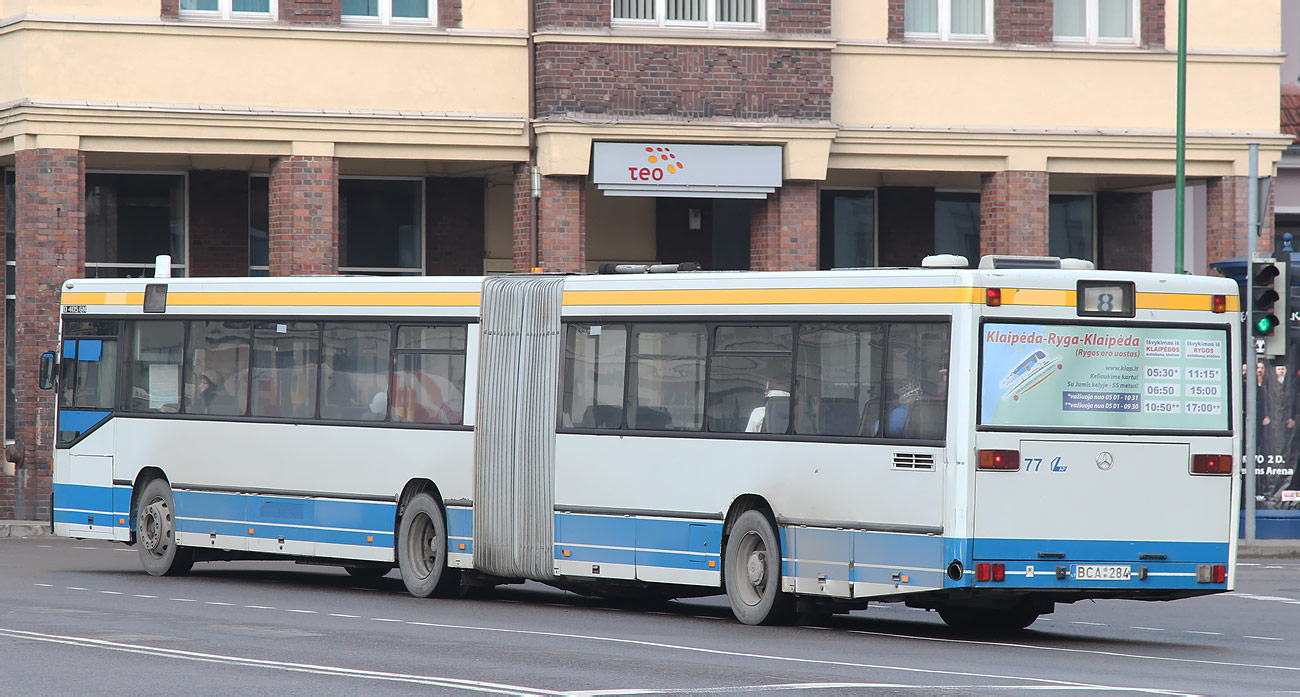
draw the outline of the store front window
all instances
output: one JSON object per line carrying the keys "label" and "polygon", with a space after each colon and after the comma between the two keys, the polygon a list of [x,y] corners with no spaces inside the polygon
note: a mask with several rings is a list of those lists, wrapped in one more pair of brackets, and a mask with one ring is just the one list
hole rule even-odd
{"label": "store front window", "polygon": [[86,276],[94,278],[135,278],[152,276],[156,256],[166,254],[172,257],[172,276],[184,276],[186,267],[185,176],[181,174],[87,173],[86,181]]}
{"label": "store front window", "polygon": [[876,265],[876,215],[875,192],[868,190],[823,190],[821,197],[820,224],[820,265],[822,269],[868,267]]}
{"label": "store front window", "polygon": [[1054,194],[1049,197],[1049,252],[1050,256],[1077,258],[1091,261],[1095,259],[1095,197],[1091,194]]}
{"label": "store front window", "polygon": [[365,179],[342,179],[339,183],[339,259],[340,273],[387,275],[422,275],[423,269],[423,180]]}
{"label": "store front window", "polygon": [[978,265],[980,254],[980,194],[976,192],[948,192],[938,191],[935,197],[934,227],[935,231],[935,244],[934,253],[939,254],[954,254],[964,256],[972,266]]}

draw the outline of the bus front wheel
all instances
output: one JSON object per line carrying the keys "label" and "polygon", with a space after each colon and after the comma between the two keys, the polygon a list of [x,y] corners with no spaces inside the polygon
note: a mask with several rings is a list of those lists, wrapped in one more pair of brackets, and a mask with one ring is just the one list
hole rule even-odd
{"label": "bus front wheel", "polygon": [[447,568],[447,536],[445,519],[441,508],[429,493],[419,493],[408,502],[401,518],[397,540],[398,563],[403,581],[409,592],[416,597],[428,597],[436,592],[445,593],[448,588],[459,586],[459,578],[455,572]]}
{"label": "bus front wheel", "polygon": [[739,515],[730,532],[726,548],[723,573],[728,600],[736,618],[746,624],[773,624],[786,621],[792,608],[792,597],[780,591],[781,575],[781,555],[778,535],[770,518],[760,511],[751,509]]}
{"label": "bus front wheel", "polygon": [[193,555],[191,550],[179,548],[175,536],[175,510],[173,494],[167,481],[163,479],[153,479],[145,487],[140,497],[136,514],[136,536],[142,566],[150,575],[161,576],[181,575],[188,572],[193,564]]}

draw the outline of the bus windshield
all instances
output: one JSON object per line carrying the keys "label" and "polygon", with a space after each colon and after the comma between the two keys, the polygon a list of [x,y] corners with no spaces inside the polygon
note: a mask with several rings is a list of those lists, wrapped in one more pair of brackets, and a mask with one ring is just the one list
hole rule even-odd
{"label": "bus windshield", "polygon": [[979,424],[988,427],[1087,429],[1100,428],[1226,431],[1230,430],[1228,336],[1225,328],[1188,328],[1010,323],[986,323],[982,329]]}

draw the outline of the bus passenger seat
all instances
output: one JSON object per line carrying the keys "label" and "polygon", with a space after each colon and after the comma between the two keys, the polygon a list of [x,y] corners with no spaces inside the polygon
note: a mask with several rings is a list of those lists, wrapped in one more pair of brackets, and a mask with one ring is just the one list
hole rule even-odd
{"label": "bus passenger seat", "polygon": [[823,397],[818,404],[818,434],[825,435],[847,436],[855,434],[859,424],[859,414],[856,399],[844,397]]}
{"label": "bus passenger seat", "polygon": [[651,430],[668,430],[671,425],[671,416],[666,408],[654,407],[641,405],[637,407],[635,423],[630,424],[633,428]]}
{"label": "bus passenger seat", "polygon": [[622,410],[619,406],[599,404],[588,407],[579,425],[586,428],[598,428],[602,429],[617,428],[621,425],[622,417]]}
{"label": "bus passenger seat", "polygon": [[877,398],[869,399],[863,410],[861,418],[859,421],[857,435],[868,437],[876,437],[880,435],[881,408],[881,401]]}

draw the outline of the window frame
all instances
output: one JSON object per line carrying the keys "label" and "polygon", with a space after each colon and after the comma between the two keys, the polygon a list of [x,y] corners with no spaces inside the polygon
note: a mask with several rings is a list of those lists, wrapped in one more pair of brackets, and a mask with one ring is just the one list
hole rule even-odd
{"label": "window frame", "polygon": [[[189,257],[191,253],[190,221],[191,203],[188,171],[168,170],[130,170],[108,169],[87,169],[84,176],[101,175],[175,176],[180,177],[181,201],[181,211],[179,216],[182,242],[184,252],[181,259],[172,258],[170,268],[172,277],[189,277]],[[152,277],[155,265],[153,261],[141,263],[129,262],[92,262],[87,259],[82,272],[84,276],[91,277],[91,269],[99,268],[114,269],[129,269],[142,271],[139,278]],[[89,193],[89,188],[83,195],[83,200]]]}
{"label": "window frame", "polygon": [[821,271],[847,267],[838,267],[834,265],[834,230],[826,228],[823,214],[827,193],[833,197],[840,195],[862,195],[872,200],[872,216],[871,220],[872,234],[871,266],[878,266],[880,257],[880,198],[879,187],[827,187],[819,189],[818,198],[818,224],[821,235],[830,234],[829,250],[831,259],[823,259],[824,239],[818,239],[818,266]]}
{"label": "window frame", "polygon": [[1141,0],[1131,0],[1130,19],[1133,36],[1124,38],[1100,37],[1100,0],[1083,0],[1085,7],[1084,36],[1063,36],[1057,35],[1053,26],[1053,43],[1076,46],[1105,46],[1130,47],[1139,45],[1141,33]]}
{"label": "window frame", "polygon": [[392,13],[392,0],[378,0],[378,16],[344,14],[340,8],[340,23],[344,25],[378,27],[376,26],[393,27],[438,27],[438,0],[424,0],[428,8],[428,18],[406,17],[394,17]]}
{"label": "window frame", "polygon": [[278,21],[278,12],[279,0],[268,0],[268,12],[260,12],[238,11],[233,10],[234,0],[217,0],[218,10],[203,10],[179,9],[179,16],[183,19],[218,20],[223,21]]}
{"label": "window frame", "polygon": [[1061,191],[1050,191],[1048,197],[1048,243],[1050,248],[1051,240],[1051,206],[1052,198],[1057,196],[1080,197],[1087,197],[1090,202],[1090,223],[1089,227],[1090,245],[1090,255],[1087,260],[1096,263],[1099,249],[1098,202],[1097,192],[1091,191],[1065,190]]}
{"label": "window frame", "polygon": [[766,27],[766,10],[767,0],[753,0],[756,22],[724,22],[716,20],[718,0],[699,0],[706,3],[706,19],[702,21],[685,21],[679,20],[671,21],[667,19],[667,0],[654,0],[654,19],[649,20],[621,18],[614,15],[614,3],[610,2],[610,13],[611,25],[615,28],[691,29],[750,31],[764,31]]}
{"label": "window frame", "polygon": [[[937,6],[937,32],[914,32],[904,31],[904,40],[924,40],[946,42],[991,43],[994,38],[994,0],[982,0],[984,4],[984,30],[982,34],[956,34],[951,31],[952,18],[951,11],[951,0],[936,0]],[[904,13],[906,13],[906,0],[904,0]]]}
{"label": "window frame", "polygon": [[[338,274],[347,275],[410,276],[423,276],[427,274],[428,234],[427,220],[428,212],[428,180],[423,177],[397,176],[340,176],[339,203],[343,200],[342,185],[343,181],[368,181],[413,182],[418,183],[416,222],[418,229],[416,236],[418,244],[417,256],[419,261],[418,267],[367,267],[342,264],[342,258],[344,250],[340,234]],[[343,210],[338,210],[339,226],[345,224]],[[269,174],[268,176],[268,197],[269,195]],[[268,244],[270,232],[268,228]]]}

